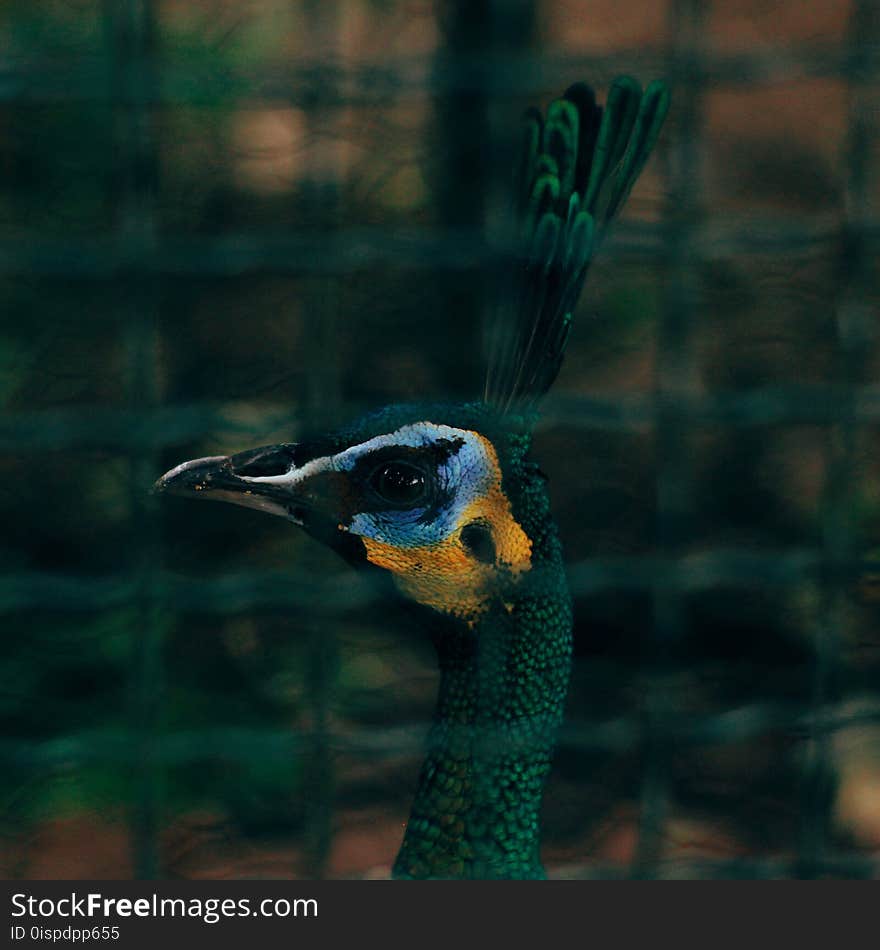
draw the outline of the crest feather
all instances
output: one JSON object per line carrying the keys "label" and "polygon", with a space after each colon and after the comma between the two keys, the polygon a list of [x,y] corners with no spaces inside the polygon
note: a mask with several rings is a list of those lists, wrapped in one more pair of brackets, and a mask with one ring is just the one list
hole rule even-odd
{"label": "crest feather", "polygon": [[591,262],[610,223],[624,205],[655,144],[670,105],[667,84],[656,80],[643,92],[634,78],[623,75],[612,82],[604,108],[597,105],[594,92],[587,84],[575,84],[549,106],[546,119],[535,109],[526,112],[516,195],[517,247],[513,273],[503,273],[504,290],[492,327],[484,400],[504,412],[529,410],[554,382],[561,366],[571,319]]}

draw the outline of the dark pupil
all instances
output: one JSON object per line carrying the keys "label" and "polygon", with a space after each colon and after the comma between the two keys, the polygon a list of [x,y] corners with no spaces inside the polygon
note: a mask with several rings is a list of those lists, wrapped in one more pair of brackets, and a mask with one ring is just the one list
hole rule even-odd
{"label": "dark pupil", "polygon": [[378,492],[386,501],[397,504],[411,504],[419,500],[424,492],[425,480],[423,473],[414,467],[406,464],[396,463],[383,466],[378,472],[375,479],[375,487]]}

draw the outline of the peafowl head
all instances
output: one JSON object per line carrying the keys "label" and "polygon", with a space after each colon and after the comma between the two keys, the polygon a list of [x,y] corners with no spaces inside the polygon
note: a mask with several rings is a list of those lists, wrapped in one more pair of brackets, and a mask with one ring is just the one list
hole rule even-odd
{"label": "peafowl head", "polygon": [[389,407],[336,434],[302,442],[264,446],[227,457],[204,458],[183,463],[164,475],[157,485],[160,491],[233,503],[283,517],[330,546],[355,565],[387,572],[397,590],[410,601],[470,624],[496,603],[507,602],[529,572],[538,554],[535,544],[536,505],[525,511],[525,492],[542,481],[536,467],[524,459],[528,438],[523,429],[485,405],[476,403],[456,406]]}
{"label": "peafowl head", "polygon": [[262,447],[230,456],[192,460],[172,469],[157,482],[158,490],[235,503],[287,518],[356,563],[386,572],[406,599],[471,624],[493,604],[510,607],[512,593],[533,573],[544,552],[548,508],[541,474],[525,457],[536,403],[552,384],[561,365],[571,317],[591,262],[605,229],[624,203],[655,142],[669,106],[666,84],[653,82],[644,92],[635,80],[623,76],[612,83],[604,109],[597,104],[591,87],[578,83],[552,103],[545,118],[535,110],[527,114],[517,200],[514,246],[503,270],[482,402],[467,405],[388,408],[339,433],[303,442]]}

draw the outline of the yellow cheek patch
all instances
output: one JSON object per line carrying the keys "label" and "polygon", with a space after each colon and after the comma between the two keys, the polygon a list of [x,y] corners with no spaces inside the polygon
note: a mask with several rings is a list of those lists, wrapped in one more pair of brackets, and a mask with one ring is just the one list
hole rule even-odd
{"label": "yellow cheek patch", "polygon": [[[393,573],[400,591],[423,605],[466,619],[472,619],[487,608],[500,573],[504,572],[515,576],[529,570],[531,565],[532,542],[513,516],[509,500],[502,490],[500,468],[494,447],[478,433],[473,433],[483,444],[491,466],[492,480],[486,492],[467,506],[457,527],[444,540],[429,546],[404,548],[366,537],[362,538],[370,562]],[[461,542],[461,529],[475,521],[489,527],[495,547],[496,559],[494,564],[481,563]]]}

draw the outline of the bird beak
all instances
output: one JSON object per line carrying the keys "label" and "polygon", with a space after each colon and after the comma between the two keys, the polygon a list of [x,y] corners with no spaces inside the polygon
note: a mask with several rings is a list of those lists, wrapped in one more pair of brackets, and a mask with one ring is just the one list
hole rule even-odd
{"label": "bird beak", "polygon": [[307,500],[303,495],[304,482],[303,473],[297,469],[294,458],[295,444],[280,444],[249,450],[229,456],[207,457],[184,462],[164,474],[154,485],[154,492],[223,501],[281,516],[303,525],[303,513]]}

